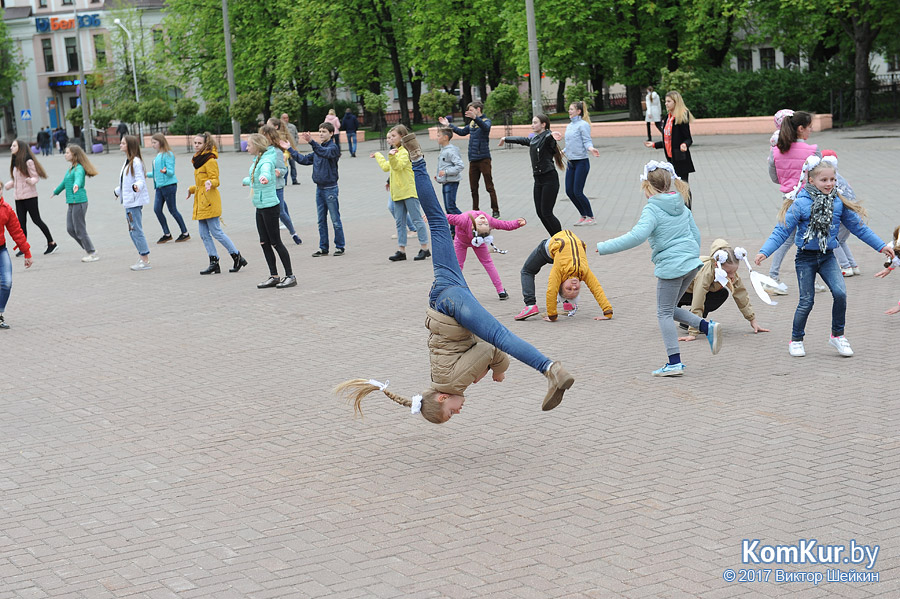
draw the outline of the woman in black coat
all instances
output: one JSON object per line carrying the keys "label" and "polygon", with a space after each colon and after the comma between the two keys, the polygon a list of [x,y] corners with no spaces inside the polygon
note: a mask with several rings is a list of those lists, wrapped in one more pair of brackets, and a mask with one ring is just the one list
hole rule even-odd
{"label": "woman in black coat", "polygon": [[653,142],[648,140],[644,145],[649,148],[664,149],[667,159],[674,167],[676,174],[687,183],[690,173],[695,171],[689,148],[692,144],[692,140],[689,122],[694,119],[686,107],[680,93],[676,91],[670,91],[666,94],[665,103],[668,113],[665,121],[661,121],[655,124],[663,135],[663,141]]}

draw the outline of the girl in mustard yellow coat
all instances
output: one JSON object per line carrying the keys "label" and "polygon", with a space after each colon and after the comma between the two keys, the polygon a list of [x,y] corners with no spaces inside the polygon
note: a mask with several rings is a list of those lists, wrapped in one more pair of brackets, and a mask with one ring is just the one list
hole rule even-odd
{"label": "girl in mustard yellow coat", "polygon": [[221,211],[221,199],[219,191],[219,171],[217,163],[217,148],[212,136],[208,131],[193,137],[194,154],[193,159],[195,185],[190,186],[187,197],[195,196],[192,219],[198,221],[200,236],[209,257],[209,266],[199,274],[204,275],[220,273],[219,257],[212,238],[218,240],[229,253],[233,261],[233,266],[228,272],[237,272],[249,263],[242,256],[228,236],[222,230],[220,221]]}

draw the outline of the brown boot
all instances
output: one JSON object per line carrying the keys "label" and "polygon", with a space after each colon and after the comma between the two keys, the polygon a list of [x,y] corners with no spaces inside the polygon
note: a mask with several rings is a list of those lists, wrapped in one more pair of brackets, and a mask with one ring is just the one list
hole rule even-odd
{"label": "brown boot", "polygon": [[424,156],[424,155],[420,147],[415,134],[411,133],[401,138],[401,144],[408,151],[410,160],[412,162],[418,160]]}
{"label": "brown boot", "polygon": [[549,386],[548,391],[543,401],[542,408],[543,411],[549,411],[556,407],[562,400],[564,392],[574,384],[574,377],[558,362],[553,362],[550,368],[544,373],[549,381]]}

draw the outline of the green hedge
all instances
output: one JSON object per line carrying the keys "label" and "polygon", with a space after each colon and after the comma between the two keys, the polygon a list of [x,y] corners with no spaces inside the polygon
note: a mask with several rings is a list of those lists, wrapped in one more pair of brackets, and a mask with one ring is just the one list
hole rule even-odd
{"label": "green hedge", "polygon": [[789,108],[817,113],[830,113],[829,90],[853,89],[853,79],[852,70],[848,68],[838,68],[827,74],[816,70],[778,69],[747,72],[739,72],[729,69],[719,69],[696,72],[702,84],[684,96],[686,103],[696,118],[709,118],[759,116],[771,116],[780,109]]}

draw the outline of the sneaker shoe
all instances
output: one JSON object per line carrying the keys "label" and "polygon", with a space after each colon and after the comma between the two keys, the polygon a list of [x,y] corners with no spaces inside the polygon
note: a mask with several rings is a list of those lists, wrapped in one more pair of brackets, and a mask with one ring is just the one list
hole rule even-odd
{"label": "sneaker shoe", "polygon": [[492,217],[496,219],[499,219],[500,217],[500,213],[498,210],[494,210],[493,212],[492,210]]}
{"label": "sneaker shoe", "polygon": [[850,277],[855,276],[853,275],[857,273],[854,273],[852,267],[846,267],[848,268],[843,268],[841,269],[841,273],[843,277]]}
{"label": "sneaker shoe", "polygon": [[191,238],[190,234],[188,233],[181,233],[175,240],[176,243],[180,242],[184,242],[190,240]]}
{"label": "sneaker shoe", "polygon": [[156,243],[159,244],[164,244],[168,242],[173,240],[173,238],[171,234],[167,234],[162,236],[161,236]]}
{"label": "sneaker shoe", "polygon": [[525,320],[540,313],[537,305],[530,305],[532,306],[527,306],[518,314],[513,318],[518,321]]}
{"label": "sneaker shoe", "polygon": [[272,288],[277,286],[280,282],[280,278],[277,276],[270,276],[267,280],[257,285],[258,290],[259,289]]}
{"label": "sneaker shoe", "polygon": [[24,252],[20,250],[16,252],[15,257],[22,257],[24,254]]}
{"label": "sneaker shoe", "polygon": [[829,344],[837,349],[838,353],[842,356],[849,357],[854,355],[848,340],[842,335],[837,337],[831,336],[829,340]]}
{"label": "sneaker shoe", "polygon": [[503,291],[498,294],[500,300],[504,300],[508,299],[509,296],[505,289]]}
{"label": "sneaker shoe", "polygon": [[398,250],[395,254],[389,257],[389,260],[393,262],[398,261],[405,261],[407,258],[406,253],[399,251]]}
{"label": "sneaker shoe", "polygon": [[573,226],[580,226],[584,225],[586,219],[583,217],[573,224]]}
{"label": "sneaker shoe", "polygon": [[542,403],[542,411],[548,411],[554,409],[562,400],[565,390],[571,388],[574,383],[574,377],[558,362],[553,362],[550,367],[544,374],[548,378],[549,384],[548,391]]}
{"label": "sneaker shoe", "polygon": [[418,253],[413,259],[415,261],[419,261],[424,260],[429,257],[431,256],[431,254],[430,250],[426,250],[420,249]]}
{"label": "sneaker shoe", "polygon": [[10,329],[9,325],[5,322],[3,315],[0,315],[0,329]]}
{"label": "sneaker shoe", "polygon": [[279,229],[282,230],[287,230],[287,226],[284,224],[282,222],[279,226]]}
{"label": "sneaker shoe", "polygon": [[56,252],[59,248],[58,244],[54,242],[54,243],[48,245],[44,253],[44,255],[48,255]]}
{"label": "sneaker shoe", "polygon": [[829,289],[823,284],[817,282],[813,284],[816,292],[823,292]]}
{"label": "sneaker shoe", "polygon": [[861,275],[861,271],[859,267],[857,266],[853,266],[855,267],[851,267],[854,275]]}
{"label": "sneaker shoe", "polygon": [[685,368],[684,364],[679,363],[677,364],[666,364],[662,367],[652,372],[652,375],[658,377],[665,377],[682,376],[684,372]]}
{"label": "sneaker shoe", "polygon": [[296,276],[290,275],[281,280],[275,287],[280,289],[297,286]]}
{"label": "sneaker shoe", "polygon": [[774,286],[768,283],[763,283],[763,289],[771,295],[787,295],[787,286],[783,283],[776,279],[774,279],[778,282],[778,286]]}
{"label": "sneaker shoe", "polygon": [[595,219],[590,217],[588,217],[583,224],[585,226],[589,226],[596,225]]}
{"label": "sneaker shoe", "polygon": [[145,262],[142,260],[140,260],[130,267],[131,270],[135,271],[148,270],[152,268],[149,262]]}
{"label": "sneaker shoe", "polygon": [[721,324],[711,320],[709,320],[707,337],[713,356],[720,352],[721,345]]}
{"label": "sneaker shoe", "polygon": [[80,260],[85,263],[98,261],[99,257],[95,251],[94,253],[88,254],[84,256],[84,257]]}
{"label": "sneaker shoe", "polygon": [[292,238],[295,244],[298,245],[302,244],[302,241],[300,237],[296,233],[292,235]]}
{"label": "sneaker shoe", "polygon": [[574,303],[566,301],[567,302],[563,302],[563,310],[567,312],[571,312],[575,311],[576,307]]}
{"label": "sneaker shoe", "polygon": [[391,235],[391,239],[397,239],[398,237],[399,236],[395,233]]}
{"label": "sneaker shoe", "polygon": [[789,344],[789,354],[794,357],[804,357],[806,354],[803,342],[801,341],[791,341]]}
{"label": "sneaker shoe", "polygon": [[312,257],[317,257],[326,256],[330,253],[328,250],[319,249],[314,253],[313,252]]}
{"label": "sneaker shoe", "polygon": [[343,248],[337,248],[334,253],[333,255],[336,256],[340,256],[344,255],[345,251],[345,249]]}

